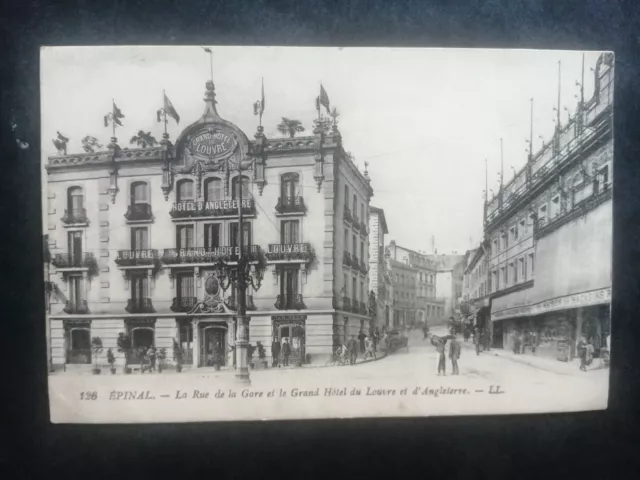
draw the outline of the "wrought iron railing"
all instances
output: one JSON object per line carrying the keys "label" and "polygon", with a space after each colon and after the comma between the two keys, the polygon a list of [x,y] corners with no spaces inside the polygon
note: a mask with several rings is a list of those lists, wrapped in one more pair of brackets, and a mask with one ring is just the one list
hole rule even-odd
{"label": "wrought iron railing", "polygon": [[125,310],[130,313],[151,313],[155,312],[150,298],[133,298],[129,299]]}
{"label": "wrought iron railing", "polygon": [[136,203],[128,206],[127,212],[125,214],[125,218],[130,221],[152,220],[152,214],[151,205],[147,203]]}
{"label": "wrought iron railing", "polygon": [[351,212],[348,207],[345,207],[344,210],[343,215],[344,221],[349,222],[347,223],[352,223],[353,219],[351,213]]}
{"label": "wrought iron railing", "polygon": [[345,251],[343,254],[343,265],[350,267],[352,265],[352,261],[350,253]]}
{"label": "wrought iron railing", "polygon": [[80,300],[75,302],[71,301],[67,301],[63,311],[68,314],[85,314],[89,313],[88,305],[86,300]]}
{"label": "wrought iron railing", "polygon": [[66,209],[64,214],[61,221],[65,224],[83,224],[88,222],[88,220],[85,208],[79,208],[75,209]]}
{"label": "wrought iron railing", "polygon": [[299,196],[283,196],[278,198],[277,204],[275,208],[279,213],[302,213],[306,212],[306,208],[303,197]]}
{"label": "wrought iron railing", "polygon": [[134,250],[119,250],[118,255],[114,260],[117,265],[124,266],[136,266],[153,265],[159,261],[158,255],[158,251],[154,249],[138,249]]}
{"label": "wrought iron railing", "polygon": [[172,304],[169,308],[174,312],[188,312],[194,308],[197,303],[197,297],[174,297]]}
{"label": "wrought iron railing", "polygon": [[276,301],[274,305],[277,310],[299,310],[306,309],[306,305],[304,303],[302,294],[286,294],[282,295],[277,295]]}
{"label": "wrought iron railing", "polygon": [[268,250],[265,254],[266,259],[271,261],[286,260],[286,261],[297,260],[312,261],[314,254],[313,249],[309,243],[293,243],[291,244],[269,244]]}
{"label": "wrought iron railing", "polygon": [[97,264],[94,255],[91,253],[78,254],[70,253],[63,253],[61,254],[55,254],[51,263],[57,268],[90,268]]}
{"label": "wrought iron railing", "polygon": [[357,215],[354,214],[352,218],[352,227],[354,230],[355,231],[359,231],[361,227],[361,225]]}

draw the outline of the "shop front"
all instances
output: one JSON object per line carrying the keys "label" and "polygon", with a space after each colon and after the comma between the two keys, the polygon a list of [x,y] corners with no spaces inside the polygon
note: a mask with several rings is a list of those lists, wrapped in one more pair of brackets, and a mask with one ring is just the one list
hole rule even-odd
{"label": "shop front", "polygon": [[149,318],[134,318],[126,320],[126,325],[131,342],[132,349],[128,357],[128,364],[133,366],[138,365],[142,365],[145,361],[147,352],[151,347],[155,347],[155,326],[156,320]]}
{"label": "shop front", "polygon": [[192,363],[199,367],[212,367],[216,365],[223,367],[234,366],[234,360],[233,356],[234,344],[233,321],[217,318],[203,317],[193,320],[190,327],[186,324],[184,330],[184,336],[181,331],[181,340],[188,339],[190,332],[193,336],[191,342],[187,342],[183,351],[192,351]]}

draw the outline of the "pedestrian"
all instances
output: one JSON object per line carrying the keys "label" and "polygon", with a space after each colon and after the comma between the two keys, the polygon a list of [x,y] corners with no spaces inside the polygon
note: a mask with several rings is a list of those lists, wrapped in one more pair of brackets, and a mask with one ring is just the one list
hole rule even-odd
{"label": "pedestrian", "polygon": [[350,365],[354,365],[356,361],[357,357],[357,353],[358,345],[356,341],[355,335],[352,335],[350,339],[348,340],[347,344],[347,348],[349,359],[349,361]]}
{"label": "pedestrian", "polygon": [[428,338],[429,330],[428,323],[427,325],[426,321],[423,327],[423,331],[424,337],[423,335],[423,340],[425,340]]}
{"label": "pedestrian", "polygon": [[457,335],[454,335],[454,338],[451,340],[449,348],[449,357],[451,361],[452,365],[452,374],[455,375],[459,374],[458,364],[458,360],[461,352],[461,348],[460,344],[457,339]]}
{"label": "pedestrian", "polygon": [[530,334],[530,338],[531,342],[532,353],[535,354],[537,345],[537,341],[538,341],[537,337],[537,333],[534,331],[533,330]]}
{"label": "pedestrian", "polygon": [[490,351],[491,345],[491,332],[489,328],[486,328],[485,331],[485,341],[484,350],[486,351]]}
{"label": "pedestrian", "polygon": [[587,366],[591,365],[592,361],[593,361],[593,357],[595,350],[595,348],[591,340],[587,340],[586,351],[586,364]]}
{"label": "pedestrian", "polygon": [[431,338],[431,343],[435,346],[438,353],[438,365],[437,369],[439,377],[442,373],[442,375],[446,375],[446,362],[445,355],[446,337],[442,338],[433,336]]}
{"label": "pedestrian", "polygon": [[586,337],[582,336],[576,347],[577,347],[578,354],[580,359],[580,367],[579,367],[581,371],[586,371],[587,353],[587,346]]}
{"label": "pedestrian", "polygon": [[285,337],[283,343],[281,347],[281,352],[283,359],[283,365],[288,367],[289,363],[289,357],[291,353],[291,347],[288,341],[288,337]]}
{"label": "pedestrian", "polygon": [[149,358],[150,362],[150,371],[155,371],[156,367],[156,350],[154,346],[151,346],[148,353]]}
{"label": "pedestrian", "polygon": [[518,354],[520,353],[521,343],[521,339],[520,332],[516,332],[514,336],[514,346],[513,348],[514,354]]}
{"label": "pedestrian", "polygon": [[473,336],[473,341],[475,346],[476,354],[479,355],[480,351],[480,333],[479,329],[475,329]]}
{"label": "pedestrian", "polygon": [[365,340],[367,337],[361,329],[358,337],[361,355],[362,354],[363,356],[366,350],[365,345]]}
{"label": "pedestrian", "polygon": [[272,367],[275,368],[276,366],[280,367],[279,359],[281,348],[281,347],[280,343],[277,338],[275,338],[272,343],[271,347],[272,359]]}

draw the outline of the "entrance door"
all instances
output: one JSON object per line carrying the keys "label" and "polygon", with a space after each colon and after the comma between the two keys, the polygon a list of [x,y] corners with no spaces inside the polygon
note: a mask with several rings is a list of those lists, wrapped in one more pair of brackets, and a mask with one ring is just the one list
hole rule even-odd
{"label": "entrance door", "polygon": [[144,352],[154,345],[154,330],[147,328],[137,328],[132,331],[132,343],[133,351],[129,363],[132,364],[141,364]]}
{"label": "entrance door", "polygon": [[215,358],[214,353],[217,346],[218,355],[218,359],[220,366],[226,365],[226,341],[225,343],[226,330],[219,327],[207,327],[203,329],[200,344],[200,366],[214,366],[215,362]]}
{"label": "entrance door", "polygon": [[299,325],[284,324],[279,326],[277,332],[278,340],[282,346],[286,338],[291,347],[291,354],[289,358],[289,363],[292,364],[299,360],[303,363],[305,362],[305,330],[303,326]]}
{"label": "entrance door", "polygon": [[87,329],[73,329],[68,332],[68,340],[67,363],[72,364],[91,364],[91,348],[90,331]]}
{"label": "entrance door", "polygon": [[504,348],[503,341],[503,321],[493,322],[493,331],[492,348]]}

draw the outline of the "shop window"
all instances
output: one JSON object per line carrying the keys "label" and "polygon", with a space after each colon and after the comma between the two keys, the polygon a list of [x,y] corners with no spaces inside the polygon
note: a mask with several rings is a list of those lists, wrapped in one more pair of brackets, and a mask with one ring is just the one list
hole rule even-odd
{"label": "shop window", "polygon": [[223,195],[222,180],[218,178],[209,178],[205,180],[205,201],[209,202],[214,201],[223,200]]}

